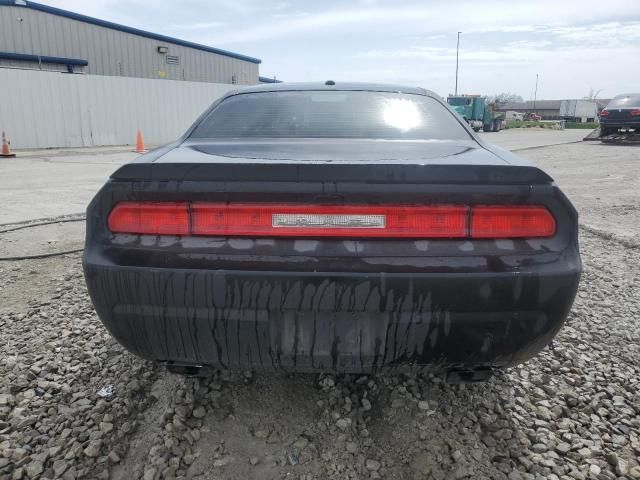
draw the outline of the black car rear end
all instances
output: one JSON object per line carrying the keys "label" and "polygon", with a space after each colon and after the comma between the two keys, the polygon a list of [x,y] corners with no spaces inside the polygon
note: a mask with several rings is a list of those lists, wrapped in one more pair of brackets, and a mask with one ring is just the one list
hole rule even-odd
{"label": "black car rear end", "polygon": [[603,136],[611,133],[615,133],[619,130],[632,130],[637,133],[640,133],[640,94],[623,94],[615,97],[609,103],[600,113],[600,121],[601,131]]}
{"label": "black car rear end", "polygon": [[[177,366],[221,366],[231,368],[282,368],[300,371],[368,371],[409,366],[437,366],[449,369],[491,369],[523,362],[546,346],[565,321],[577,288],[581,269],[577,237],[577,215],[571,204],[546,174],[506,152],[488,148],[470,137],[431,142],[352,139],[292,139],[228,140],[191,138],[157,151],[115,173],[89,206],[84,267],[89,291],[100,318],[119,342],[139,356]],[[550,221],[544,232],[500,237],[482,230],[481,217],[509,210],[525,216],[541,211]],[[141,220],[150,230],[120,227],[115,213],[120,206],[143,209],[155,205],[179,209],[184,218],[167,222],[166,212]],[[202,217],[214,223],[224,216],[229,234],[207,234],[201,227]],[[393,218],[413,228],[431,228],[431,234],[389,229]],[[432,209],[436,223],[427,227],[409,216]],[[228,222],[230,208],[245,212],[246,221]],[[507,228],[509,221],[497,216],[495,228]],[[268,215],[263,231],[251,222]],[[327,235],[317,232],[332,222]],[[197,216],[210,208],[209,217]]]}

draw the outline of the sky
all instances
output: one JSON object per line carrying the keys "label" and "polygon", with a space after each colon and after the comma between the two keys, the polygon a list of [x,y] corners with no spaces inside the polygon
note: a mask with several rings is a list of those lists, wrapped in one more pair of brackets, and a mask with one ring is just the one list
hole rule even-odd
{"label": "sky", "polygon": [[537,99],[582,98],[595,91],[599,98],[610,98],[616,94],[640,91],[640,0],[447,0],[397,1],[387,0],[324,1],[202,0],[161,1],[153,0],[41,0],[50,5],[107,20],[259,58],[261,75],[289,81],[364,81],[420,86],[445,96],[455,90],[456,50],[457,32],[460,31],[458,92],[491,95],[506,92],[518,94],[526,100],[533,98],[538,74]]}

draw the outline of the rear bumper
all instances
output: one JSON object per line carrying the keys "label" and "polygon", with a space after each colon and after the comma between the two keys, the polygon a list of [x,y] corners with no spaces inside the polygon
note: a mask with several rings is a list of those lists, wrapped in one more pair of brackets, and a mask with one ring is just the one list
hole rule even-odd
{"label": "rear bumper", "polygon": [[632,120],[628,120],[622,119],[618,120],[614,119],[608,120],[604,120],[600,119],[600,127],[613,128],[636,129],[640,129],[640,119]]}
{"label": "rear bumper", "polygon": [[85,256],[84,267],[89,292],[100,318],[116,339],[130,351],[147,359],[191,365],[208,365],[232,368],[281,368],[299,371],[367,371],[399,366],[486,367],[510,366],[529,359],[547,345],[564,323],[578,287],[580,267],[579,260],[553,273],[397,273],[393,274],[207,270],[121,266],[90,263]]}

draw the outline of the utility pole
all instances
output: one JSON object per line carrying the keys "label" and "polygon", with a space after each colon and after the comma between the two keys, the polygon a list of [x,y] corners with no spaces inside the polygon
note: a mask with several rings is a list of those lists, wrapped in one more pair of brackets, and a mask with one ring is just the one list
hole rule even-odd
{"label": "utility pole", "polygon": [[459,54],[460,38],[460,34],[463,32],[458,31],[457,34],[457,39],[456,60],[456,66],[455,87],[455,96],[457,96],[458,90],[458,80],[459,60]]}
{"label": "utility pole", "polygon": [[537,73],[536,75],[536,80],[534,94],[533,106],[534,114],[537,114],[536,107],[537,94],[538,86],[538,79],[539,75]]}

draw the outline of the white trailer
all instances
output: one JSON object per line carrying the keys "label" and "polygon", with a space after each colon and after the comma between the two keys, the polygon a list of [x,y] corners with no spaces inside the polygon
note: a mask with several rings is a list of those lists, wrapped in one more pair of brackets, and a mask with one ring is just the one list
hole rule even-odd
{"label": "white trailer", "polygon": [[505,114],[505,119],[508,120],[517,120],[522,121],[524,117],[524,113],[519,112],[511,110],[507,110]]}
{"label": "white trailer", "polygon": [[582,123],[591,121],[598,121],[597,111],[598,113],[598,106],[596,102],[592,100],[562,100],[560,106],[560,117],[566,120],[576,121]]}

